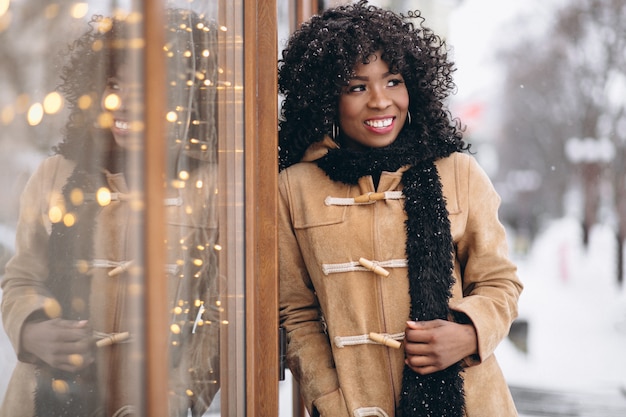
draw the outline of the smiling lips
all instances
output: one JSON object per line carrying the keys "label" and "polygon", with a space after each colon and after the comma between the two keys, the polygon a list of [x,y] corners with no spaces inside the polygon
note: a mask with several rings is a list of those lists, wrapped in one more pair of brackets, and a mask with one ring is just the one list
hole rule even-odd
{"label": "smiling lips", "polygon": [[364,122],[364,124],[369,130],[380,133],[386,133],[392,129],[394,123],[395,117],[387,117],[385,118],[373,119],[369,119]]}
{"label": "smiling lips", "polygon": [[122,120],[118,120],[116,119],[114,123],[115,128],[121,130],[125,130],[125,131],[129,130],[130,124],[127,122]]}

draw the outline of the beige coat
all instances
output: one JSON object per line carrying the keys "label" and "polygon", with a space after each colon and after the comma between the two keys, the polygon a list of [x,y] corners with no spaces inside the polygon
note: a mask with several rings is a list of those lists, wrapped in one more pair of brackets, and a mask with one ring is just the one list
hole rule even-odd
{"label": "beige coat", "polygon": [[[138,249],[135,244],[141,237],[131,223],[132,215],[125,178],[122,174],[105,173],[108,186],[114,197],[112,202],[101,209],[95,219],[93,272],[90,302],[90,322],[96,337],[106,334],[131,331],[130,341],[98,349],[96,358],[106,417],[132,410],[144,383],[138,367],[142,352],[137,343],[142,335],[133,332],[135,325],[143,323],[140,286],[130,281],[130,274],[125,272],[112,276],[108,274],[115,266],[131,261],[130,268],[138,264],[132,253]],[[167,271],[170,298],[171,354],[170,396],[172,417],[179,415],[178,409],[187,407],[190,399],[198,410],[204,410],[219,387],[218,320],[214,319],[216,309],[210,305],[216,301],[215,282],[207,282],[203,294],[194,294],[182,284],[183,260],[188,258],[183,252],[181,242],[197,229],[202,231],[207,250],[211,250],[217,234],[217,223],[212,209],[189,211],[189,207],[210,206],[213,202],[193,186],[171,195],[166,202],[168,219],[168,253],[164,267]],[[48,240],[51,229],[48,210],[62,200],[61,191],[75,164],[59,156],[54,156],[45,160],[29,181],[22,195],[15,256],[8,262],[3,283],[2,317],[6,331],[17,353],[18,361],[10,382],[0,413],[2,417],[33,417],[34,370],[38,359],[28,355],[20,344],[21,327],[30,315],[45,308],[50,295],[46,287]],[[183,314],[196,299],[205,303],[206,311],[197,324],[195,334],[191,334],[192,324]],[[216,265],[210,265],[211,257],[206,257],[203,267],[211,269],[207,276],[216,276]],[[203,179],[208,188],[215,172],[202,172]]]}
{"label": "beige coat", "polygon": [[[397,172],[383,172],[376,191],[370,176],[361,178],[357,187],[334,182],[313,162],[301,162],[282,171],[279,178],[280,317],[288,335],[287,362],[300,385],[306,407],[313,416],[336,417],[397,416],[404,362],[404,349],[393,349],[374,342],[368,336],[372,331],[401,341],[410,310],[405,249],[405,238],[403,200],[392,197],[369,204],[346,205],[352,198],[369,193],[401,190],[402,169]],[[516,275],[516,268],[508,258],[505,233],[497,215],[500,200],[488,178],[471,156],[456,153],[436,163],[442,182],[455,246],[453,296],[450,303],[452,309],[465,314],[472,320],[478,334],[478,354],[465,359],[467,366],[464,373],[467,417],[509,417],[517,415],[509,390],[493,353],[500,341],[507,335],[511,322],[517,317],[517,303],[522,287]],[[359,266],[360,257],[381,263],[388,262],[389,276],[380,276]],[[304,161],[314,160],[327,152],[323,145],[310,148]]]}

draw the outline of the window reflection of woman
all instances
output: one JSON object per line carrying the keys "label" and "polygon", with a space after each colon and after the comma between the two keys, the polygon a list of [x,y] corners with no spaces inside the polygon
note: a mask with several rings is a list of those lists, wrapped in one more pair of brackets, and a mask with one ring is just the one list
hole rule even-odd
{"label": "window reflection of woman", "polygon": [[[95,17],[90,23],[90,30],[71,45],[67,63],[62,69],[60,91],[64,94],[70,113],[62,142],[55,148],[56,154],[42,163],[22,194],[16,254],[7,265],[3,288],[2,317],[19,359],[1,409],[0,416],[140,416],[142,377],[140,369],[140,337],[133,333],[142,320],[141,292],[135,287],[140,275],[135,253],[140,241],[133,208],[127,157],[129,148],[139,137],[136,106],[141,104],[142,92],[129,59],[132,49],[126,47],[138,29],[126,20]],[[171,317],[170,362],[170,416],[203,415],[219,387],[219,334],[217,330],[216,255],[217,224],[214,207],[216,137],[213,104],[216,93],[209,82],[215,78],[216,63],[201,51],[215,47],[215,31],[202,18],[188,11],[168,10],[168,61],[171,103],[181,122],[170,130],[168,140],[173,157],[167,191],[167,270]],[[203,186],[184,186],[184,179]]]}

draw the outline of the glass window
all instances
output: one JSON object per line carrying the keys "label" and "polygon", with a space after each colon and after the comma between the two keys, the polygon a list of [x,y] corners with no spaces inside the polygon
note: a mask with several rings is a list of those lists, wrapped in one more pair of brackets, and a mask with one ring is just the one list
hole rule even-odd
{"label": "glass window", "polygon": [[[161,14],[146,13],[132,2],[102,1],[52,3],[42,8],[38,1],[0,2],[0,49],[4,64],[0,69],[0,182],[8,194],[0,208],[0,272],[2,276],[2,318],[6,332],[0,332],[0,399],[4,399],[1,415],[33,415],[35,409],[56,407],[72,415],[140,416],[155,405],[147,404],[145,374],[160,363],[145,352],[162,350],[161,360],[166,377],[163,402],[170,416],[245,415],[245,312],[243,68],[243,6],[240,2],[206,1],[163,2]],[[162,332],[163,347],[153,347],[153,332]],[[156,316],[146,316],[145,307],[157,303]],[[154,80],[163,80],[162,89],[151,89]],[[157,61],[145,58],[157,48]],[[162,288],[163,299],[152,298]],[[154,33],[156,20],[163,25]]]}

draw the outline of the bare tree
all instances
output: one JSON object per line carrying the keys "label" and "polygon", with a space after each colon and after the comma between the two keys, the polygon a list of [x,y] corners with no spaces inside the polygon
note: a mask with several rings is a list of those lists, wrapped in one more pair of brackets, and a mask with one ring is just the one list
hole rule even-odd
{"label": "bare tree", "polygon": [[[542,186],[531,194],[536,217],[562,215],[564,194],[574,186],[580,190],[582,197],[581,227],[583,243],[588,243],[590,228],[597,222],[600,205],[606,204],[615,216],[618,253],[617,274],[621,283],[623,272],[623,244],[626,237],[626,113],[626,25],[626,3],[622,0],[572,0],[554,15],[554,23],[544,37],[531,39],[502,53],[507,64],[507,81],[504,94],[506,98],[504,127],[507,137],[499,145],[506,169],[533,169],[543,176]],[[576,155],[566,152],[574,140],[587,141]],[[601,192],[603,188],[611,191],[608,198]]]}

